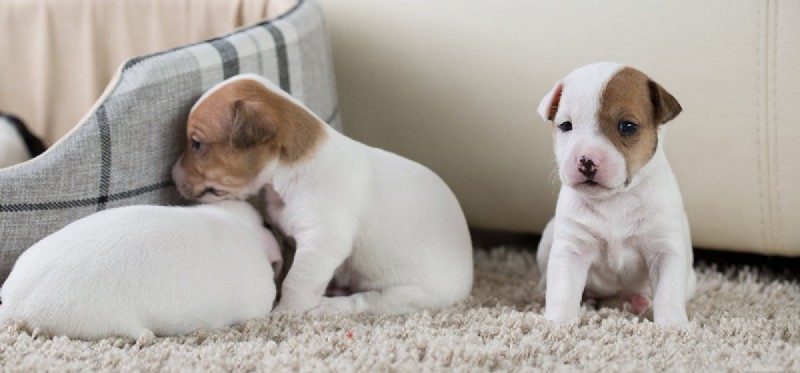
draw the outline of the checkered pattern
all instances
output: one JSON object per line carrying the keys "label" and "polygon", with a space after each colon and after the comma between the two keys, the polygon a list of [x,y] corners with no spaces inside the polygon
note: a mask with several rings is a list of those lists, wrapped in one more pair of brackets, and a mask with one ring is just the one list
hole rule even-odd
{"label": "checkered pattern", "polygon": [[171,180],[170,169],[183,148],[185,123],[190,108],[202,93],[221,81],[239,73],[258,73],[274,81],[334,127],[340,129],[330,53],[321,8],[312,0],[304,0],[284,16],[249,27],[220,38],[129,60],[111,84],[111,90],[88,117],[46,153],[30,162],[0,171],[0,279],[4,280],[21,252],[45,236],[82,217],[107,208],[138,204],[183,204]]}

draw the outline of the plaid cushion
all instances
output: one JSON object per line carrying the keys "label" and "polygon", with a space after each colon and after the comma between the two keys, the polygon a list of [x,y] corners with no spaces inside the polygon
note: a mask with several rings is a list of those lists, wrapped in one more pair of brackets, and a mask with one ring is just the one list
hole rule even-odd
{"label": "plaid cushion", "polygon": [[304,0],[282,17],[248,27],[223,37],[163,52],[131,59],[126,62],[93,111],[71,132],[40,157],[24,164],[0,170],[0,278],[4,281],[18,256],[36,241],[77,219],[107,208],[138,204],[183,204],[171,181],[170,170],[183,148],[186,117],[191,107],[201,94],[219,82],[236,74],[249,72],[260,74],[274,81],[334,127],[340,129],[330,52],[321,9],[314,0]]}

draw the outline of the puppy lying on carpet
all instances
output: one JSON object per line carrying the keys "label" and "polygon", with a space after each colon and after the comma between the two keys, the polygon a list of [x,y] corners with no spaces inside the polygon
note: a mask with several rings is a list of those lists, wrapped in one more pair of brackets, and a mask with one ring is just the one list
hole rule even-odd
{"label": "puppy lying on carpet", "polygon": [[[269,215],[285,234],[294,238],[297,246],[294,261],[283,283],[280,302],[276,310],[318,314],[359,312],[401,314],[426,308],[447,306],[462,300],[470,293],[473,277],[472,246],[464,215],[453,193],[439,177],[424,166],[392,153],[357,142],[332,129],[305,107],[268,80],[256,75],[240,75],[221,83],[202,96],[192,109],[188,119],[186,149],[173,170],[173,178],[183,196],[206,201],[228,198],[242,198],[266,189]],[[331,280],[336,288],[348,290],[352,295],[336,297],[323,297]]]}
{"label": "puppy lying on carpet", "polygon": [[216,204],[191,207],[133,206],[102,211],[74,222],[38,242],[20,256],[1,290],[0,321],[11,320],[24,321],[30,329],[38,328],[50,334],[83,339],[95,339],[113,336],[125,336],[137,339],[149,330],[159,336],[186,334],[200,328],[212,329],[268,314],[272,308],[276,293],[272,266],[280,267],[280,252],[274,236],[262,226],[261,216],[245,201],[224,201]]}
{"label": "puppy lying on carpet", "polygon": [[676,117],[683,110],[674,97],[640,71],[613,63],[595,63],[578,68],[556,84],[542,100],[538,110],[543,119],[554,122],[554,148],[562,184],[554,217],[546,227],[537,254],[537,259],[542,275],[539,290],[546,293],[545,318],[558,322],[568,322],[577,318],[582,295],[591,298],[620,298],[630,303],[634,313],[641,313],[650,307],[649,293],[653,295],[654,321],[659,324],[687,325],[686,302],[694,293],[695,281],[689,226],[678,185],[663,151],[664,124]]}
{"label": "puppy lying on carpet", "polygon": [[37,156],[46,150],[44,143],[29,130],[22,120],[15,116],[5,113],[0,112],[0,168],[7,167],[15,164],[20,163]]}

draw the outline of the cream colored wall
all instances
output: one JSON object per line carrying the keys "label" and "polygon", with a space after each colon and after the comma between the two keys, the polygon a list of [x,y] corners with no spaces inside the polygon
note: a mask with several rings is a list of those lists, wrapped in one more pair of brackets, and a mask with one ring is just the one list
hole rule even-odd
{"label": "cream colored wall", "polygon": [[0,1],[0,94],[0,110],[14,113],[24,119],[38,135],[43,136],[50,145],[72,128],[87,112],[103,91],[120,64],[128,58],[172,48],[222,35],[240,27],[283,13],[294,5],[298,0],[8,0]]}

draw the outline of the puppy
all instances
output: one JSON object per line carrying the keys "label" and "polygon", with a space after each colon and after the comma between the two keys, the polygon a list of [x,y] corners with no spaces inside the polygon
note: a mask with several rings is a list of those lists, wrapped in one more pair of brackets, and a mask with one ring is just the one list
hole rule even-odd
{"label": "puppy", "polygon": [[18,320],[53,335],[65,335],[73,338],[92,339],[114,336],[125,336],[136,339],[148,330],[158,336],[179,335],[201,328],[212,329],[268,314],[272,308],[276,293],[272,265],[279,267],[282,259],[275,238],[263,227],[261,217],[248,203],[239,201],[225,201],[216,204],[191,207],[133,206],[102,211],[74,222],[38,242],[20,256],[2,288],[1,320]]}
{"label": "puppy", "polygon": [[12,115],[0,112],[0,168],[8,167],[15,164],[20,163],[37,156],[46,150],[46,147],[42,141],[32,133],[20,119]]}
{"label": "puppy", "polygon": [[667,91],[638,70],[613,63],[595,63],[578,68],[556,84],[540,103],[538,111],[543,118],[554,123],[554,149],[562,185],[554,218],[545,227],[536,258],[542,274],[539,288],[545,295],[547,320],[563,323],[577,319],[582,294],[590,298],[620,298],[630,302],[635,313],[640,313],[649,307],[651,293],[654,322],[666,325],[684,325],[688,323],[685,305],[694,292],[695,276],[692,267],[693,256],[688,222],[677,183],[663,150],[664,124],[676,117],[682,109],[677,100]]}
{"label": "puppy", "polygon": [[[317,314],[340,313],[361,313],[402,314],[426,308],[447,306],[462,300],[470,293],[472,282],[472,246],[464,215],[453,193],[439,177],[424,166],[394,154],[359,143],[332,129],[300,103],[262,77],[248,74],[234,77],[214,87],[199,99],[188,116],[187,148],[173,169],[173,178],[183,196],[205,201],[244,197],[266,189],[269,216],[287,236],[294,238],[297,248],[293,263],[283,283],[278,310]],[[350,296],[322,297],[332,279],[334,287],[349,290]]]}

